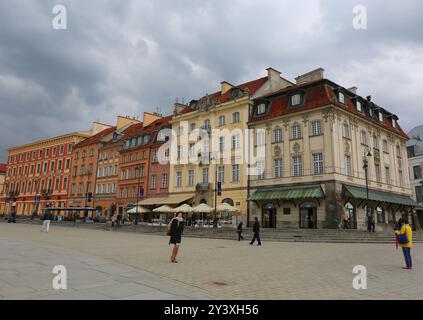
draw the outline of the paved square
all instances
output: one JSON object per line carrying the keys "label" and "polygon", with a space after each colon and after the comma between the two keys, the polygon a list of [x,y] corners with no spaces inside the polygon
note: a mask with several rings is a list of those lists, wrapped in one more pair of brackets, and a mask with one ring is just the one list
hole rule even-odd
{"label": "paved square", "polygon": [[[159,236],[52,226],[49,234],[41,233],[39,225],[11,224],[0,223],[0,299],[204,299],[423,299],[423,244],[416,244],[413,251],[415,268],[412,272],[402,270],[403,260],[401,251],[396,251],[394,245],[376,244],[321,244],[265,242],[262,247],[252,247],[246,242],[223,240],[184,238],[180,252],[178,265],[168,262],[171,249],[167,243],[169,238]],[[68,273],[68,291],[55,291],[52,287],[54,265],[65,265]],[[355,265],[365,265],[368,272],[368,290],[357,291],[352,288],[353,275],[352,271]]]}

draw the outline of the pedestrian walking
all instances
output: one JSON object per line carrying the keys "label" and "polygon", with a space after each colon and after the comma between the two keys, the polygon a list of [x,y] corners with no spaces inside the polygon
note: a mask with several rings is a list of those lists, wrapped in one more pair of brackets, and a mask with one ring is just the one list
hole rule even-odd
{"label": "pedestrian walking", "polygon": [[169,245],[173,243],[174,247],[172,251],[171,260],[172,263],[179,263],[176,259],[179,249],[181,241],[182,234],[184,229],[184,221],[182,213],[178,213],[175,218],[172,219],[169,232],[170,236]]}
{"label": "pedestrian walking", "polygon": [[256,239],[258,241],[258,245],[261,246],[260,233],[260,224],[257,217],[255,217],[255,221],[253,226],[253,230],[254,236],[250,244],[251,245],[253,245]]}
{"label": "pedestrian walking", "polygon": [[48,213],[50,212],[46,210],[43,217],[43,222],[42,226],[41,231],[42,232],[48,233],[49,231],[50,224],[52,217],[51,213]]}
{"label": "pedestrian walking", "polygon": [[112,224],[111,225],[113,230],[114,230],[116,225],[117,219],[116,213],[115,215],[114,213],[111,219]]}
{"label": "pedestrian walking", "polygon": [[411,227],[408,222],[408,219],[403,217],[399,221],[399,227],[395,232],[396,237],[400,247],[402,248],[403,253],[406,265],[407,266],[402,268],[404,269],[409,270],[412,270],[412,259],[411,255],[412,243],[412,239],[413,235]]}
{"label": "pedestrian walking", "polygon": [[368,232],[375,232],[375,223],[374,219],[373,214],[369,214],[368,217]]}
{"label": "pedestrian walking", "polygon": [[238,236],[238,241],[244,240],[243,235],[242,237],[243,227],[243,223],[242,221],[238,224],[237,228]]}

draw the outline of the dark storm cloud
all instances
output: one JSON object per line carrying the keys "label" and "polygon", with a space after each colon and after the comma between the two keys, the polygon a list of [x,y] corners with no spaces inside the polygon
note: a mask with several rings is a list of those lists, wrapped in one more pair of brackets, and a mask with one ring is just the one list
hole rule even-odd
{"label": "dark storm cloud", "polygon": [[[400,115],[402,126],[408,129],[422,121],[414,116],[419,109],[423,79],[423,2],[416,0],[405,0],[400,3],[378,0],[357,1],[315,0],[260,1],[246,0],[224,1],[168,0],[124,1],[102,0],[88,1],[2,0],[0,7],[0,159],[4,159],[6,147],[66,132],[87,129],[94,120],[113,123],[115,115],[140,115],[144,111],[153,111],[159,106],[165,114],[169,112],[176,98],[189,100],[217,90],[220,82],[224,80],[235,83],[263,76],[265,67],[273,66],[289,79],[320,66],[326,68],[326,76],[346,87],[356,85],[363,96],[371,94],[377,103]],[[61,3],[68,9],[68,31],[58,31],[51,27],[53,5]],[[352,28],[353,7],[358,4],[366,5],[368,12],[368,29],[360,32]]]}

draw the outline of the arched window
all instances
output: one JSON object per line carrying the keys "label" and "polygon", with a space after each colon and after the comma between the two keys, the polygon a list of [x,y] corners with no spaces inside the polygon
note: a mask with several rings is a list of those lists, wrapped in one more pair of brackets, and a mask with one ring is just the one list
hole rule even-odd
{"label": "arched window", "polygon": [[232,206],[234,206],[234,201],[232,199],[228,198],[225,199],[221,202],[224,203],[228,204]]}

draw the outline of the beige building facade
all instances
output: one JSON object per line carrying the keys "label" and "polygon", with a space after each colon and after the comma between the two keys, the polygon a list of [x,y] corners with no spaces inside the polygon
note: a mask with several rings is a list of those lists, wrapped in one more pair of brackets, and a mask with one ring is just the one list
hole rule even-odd
{"label": "beige building facade", "polygon": [[[407,165],[406,142],[408,138],[398,125],[396,116],[373,103],[370,97],[364,99],[356,94],[356,88],[345,89],[323,77],[323,69],[319,69],[299,77],[296,85],[282,90],[277,93],[255,100],[249,128],[255,131],[255,149],[257,174],[250,177],[249,201],[249,218],[251,222],[256,216],[264,227],[275,228],[287,227],[304,228],[367,228],[367,214],[373,214],[377,229],[389,228],[403,214],[409,214],[416,204],[410,197],[411,193]],[[367,198],[367,186],[370,192]]]}
{"label": "beige building facade", "polygon": [[[280,72],[269,68],[265,77],[236,86],[226,82],[222,82],[220,91],[197,100],[193,100],[188,106],[175,106],[175,114],[171,122],[173,131],[175,136],[172,143],[171,158],[173,162],[170,167],[170,194],[191,196],[188,203],[194,206],[204,203],[212,207],[225,202],[239,209],[244,216],[248,210],[247,193],[248,178],[246,173],[248,166],[245,160],[244,152],[246,143],[245,134],[248,128],[252,99],[281,89],[292,84],[282,78]],[[217,190],[219,181],[221,185],[221,190]]]}

